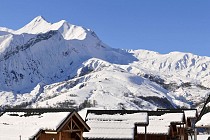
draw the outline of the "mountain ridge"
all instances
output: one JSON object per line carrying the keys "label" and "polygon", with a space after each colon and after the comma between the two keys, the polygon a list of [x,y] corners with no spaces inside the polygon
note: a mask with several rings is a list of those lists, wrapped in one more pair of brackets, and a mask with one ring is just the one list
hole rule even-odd
{"label": "mountain ridge", "polygon": [[172,52],[168,54],[160,54],[156,52],[145,50],[127,50],[111,48],[107,45],[97,36],[95,32],[89,29],[71,24],[64,20],[54,23],[49,23],[43,17],[38,16],[22,28],[15,31],[4,28],[6,34],[0,32],[0,85],[0,107],[69,107],[77,108],[81,109],[87,107],[98,107],[108,109],[146,109],[153,110],[159,107],[167,108],[185,107],[183,108],[199,107],[204,99],[210,92],[210,86],[209,82],[210,74],[210,58],[194,55],[190,53]]}

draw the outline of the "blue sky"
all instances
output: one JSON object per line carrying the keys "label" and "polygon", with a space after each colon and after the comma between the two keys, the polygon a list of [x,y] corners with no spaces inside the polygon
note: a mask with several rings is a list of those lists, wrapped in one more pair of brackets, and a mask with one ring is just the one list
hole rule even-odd
{"label": "blue sky", "polygon": [[48,22],[55,22],[64,19],[73,24],[80,25],[94,30],[103,41],[110,46],[115,48],[132,49],[144,49],[156,51],[162,53],[167,53],[173,51],[189,52],[204,56],[210,56],[210,0],[0,0],[0,26],[15,29],[20,28],[29,22],[38,15],[42,15]]}

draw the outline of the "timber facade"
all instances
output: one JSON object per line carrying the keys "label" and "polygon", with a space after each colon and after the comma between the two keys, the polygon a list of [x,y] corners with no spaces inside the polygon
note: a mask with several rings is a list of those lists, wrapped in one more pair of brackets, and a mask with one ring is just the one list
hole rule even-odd
{"label": "timber facade", "polygon": [[[24,139],[31,140],[83,140],[83,132],[87,132],[91,129],[89,127],[76,111],[65,109],[67,110],[53,109],[18,109],[20,110],[12,109],[14,110],[9,109],[11,110],[6,110],[6,111],[2,116],[3,118],[7,116],[8,120],[15,117],[20,123],[20,125],[21,126],[17,126],[17,128],[19,127],[22,132],[21,131],[19,136],[18,136],[20,140],[26,140]],[[25,124],[27,123],[32,126],[30,127],[24,128],[21,124]],[[23,135],[25,130],[27,132],[28,131],[33,133],[31,133],[29,136]],[[39,130],[38,132],[34,131],[34,134],[32,130]],[[46,122],[46,126],[44,121],[43,120],[47,121]],[[23,122],[26,121],[29,120],[29,122]],[[1,118],[0,116],[0,120],[1,122]],[[14,125],[16,125],[15,123],[14,121]],[[32,134],[34,135],[30,136]],[[56,121],[58,122],[53,122]],[[8,138],[10,137],[9,135]]]}
{"label": "timber facade", "polygon": [[33,140],[83,140],[83,132],[88,132],[90,128],[89,128],[79,115],[75,112],[72,112],[66,119],[57,129],[56,131],[47,130],[43,130],[36,134],[36,136],[34,136]]}
{"label": "timber facade", "polygon": [[[185,121],[183,112],[179,113],[178,112],[164,111],[148,111],[149,117],[149,124],[146,129],[146,133],[145,135],[142,131],[138,131],[137,135],[136,135],[134,140],[185,140],[184,137],[185,139],[184,127]],[[177,117],[175,116],[178,115],[178,119],[175,119],[174,121],[173,117]],[[171,119],[167,119],[168,116]],[[164,117],[165,116],[167,117]]]}

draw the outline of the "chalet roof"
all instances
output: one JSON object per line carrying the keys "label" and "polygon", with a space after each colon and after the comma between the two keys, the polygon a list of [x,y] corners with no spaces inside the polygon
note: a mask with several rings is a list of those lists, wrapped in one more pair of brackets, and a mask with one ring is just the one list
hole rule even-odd
{"label": "chalet roof", "polygon": [[134,134],[134,129],[135,123],[146,125],[148,124],[148,117],[147,112],[140,112],[129,110],[116,110],[112,111],[108,110],[88,110],[86,118],[86,122],[91,128],[90,132],[84,133],[84,137],[88,139],[133,139]]}
{"label": "chalet roof", "polygon": [[[1,136],[0,134],[0,139],[12,140],[17,139],[21,136],[21,140],[27,140],[31,138],[37,134],[41,130],[57,131],[64,122],[72,115],[78,114],[75,111],[69,112],[71,110],[64,110],[61,112],[62,110],[43,109],[9,109],[11,110],[6,110],[4,114],[0,117],[0,130]],[[90,129],[87,125],[87,129]]]}
{"label": "chalet roof", "polygon": [[197,116],[197,109],[159,109],[161,108],[157,109],[157,111],[166,111],[176,113],[182,113],[183,112],[184,113],[186,118],[196,118]]}
{"label": "chalet roof", "polygon": [[91,113],[98,115],[107,114],[111,115],[120,114],[130,114],[142,112],[144,113],[149,111],[143,110],[87,110],[87,116],[90,112]]}
{"label": "chalet roof", "polygon": [[156,111],[140,110],[87,110],[87,116],[89,113],[93,113],[98,115],[107,114],[111,115],[120,114],[127,114],[140,113],[142,112],[143,113],[147,112],[148,116],[159,116],[163,115],[167,113],[183,113],[183,110],[166,110],[158,111],[160,110]]}
{"label": "chalet roof", "polygon": [[[149,116],[149,125],[147,127],[147,134],[155,134],[168,135],[170,130],[170,125],[173,124],[180,124],[184,123],[184,114],[182,113],[166,113],[160,116]],[[137,129],[137,133],[140,134],[144,134],[145,132],[144,128],[138,127]]]}

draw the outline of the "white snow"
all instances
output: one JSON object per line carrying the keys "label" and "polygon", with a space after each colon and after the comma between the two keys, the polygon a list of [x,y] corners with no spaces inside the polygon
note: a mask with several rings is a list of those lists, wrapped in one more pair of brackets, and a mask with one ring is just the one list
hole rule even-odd
{"label": "white snow", "polygon": [[184,110],[185,118],[196,118],[197,116],[197,111],[195,110]]}
{"label": "white snow", "polygon": [[14,30],[3,27],[0,27],[0,31],[11,33],[15,31]]}
{"label": "white snow", "polygon": [[140,60],[132,64],[133,66],[141,68],[146,71],[155,74],[157,74],[164,78],[164,80],[167,80],[167,82],[180,84],[183,82],[191,82],[197,84],[199,83],[207,87],[210,87],[208,80],[210,76],[208,66],[209,68],[210,63],[210,59],[209,57],[205,57],[194,55],[190,53],[172,52],[168,54],[158,54],[160,53],[144,50],[135,50],[129,52],[133,53]]}
{"label": "white snow", "polygon": [[210,136],[210,135],[197,135],[197,140],[208,140],[208,139]]}
{"label": "white snow", "polygon": [[210,107],[210,102],[206,104],[206,107]]}
{"label": "white snow", "polygon": [[36,34],[49,32],[51,30],[57,30],[63,35],[64,39],[69,40],[77,39],[80,40],[84,40],[86,37],[88,30],[80,26],[73,25],[68,23],[67,21],[63,20],[60,21],[55,23],[50,23],[45,20],[42,16],[38,16],[35,18],[29,23],[20,29],[16,31],[15,31],[12,33],[19,34],[27,33],[32,34]]}
{"label": "white snow", "polygon": [[27,140],[31,137],[35,135],[38,131],[42,129],[45,130],[56,130],[57,128],[62,122],[70,113],[68,112],[56,112],[46,113],[29,116],[23,116],[27,114],[24,112],[5,112],[0,118],[0,133],[1,131],[0,139],[10,140],[19,139],[20,135],[21,136],[21,140]]}
{"label": "white snow", "polygon": [[210,112],[205,114],[201,117],[201,119],[194,125],[197,127],[205,127],[210,128],[210,120],[209,122],[210,116]]}
{"label": "white snow", "polygon": [[26,25],[20,29],[14,32],[14,33],[19,34],[25,33],[36,34],[45,32],[47,28],[48,29],[51,25],[51,23],[48,23],[42,16],[38,16],[35,18],[30,22]]}

